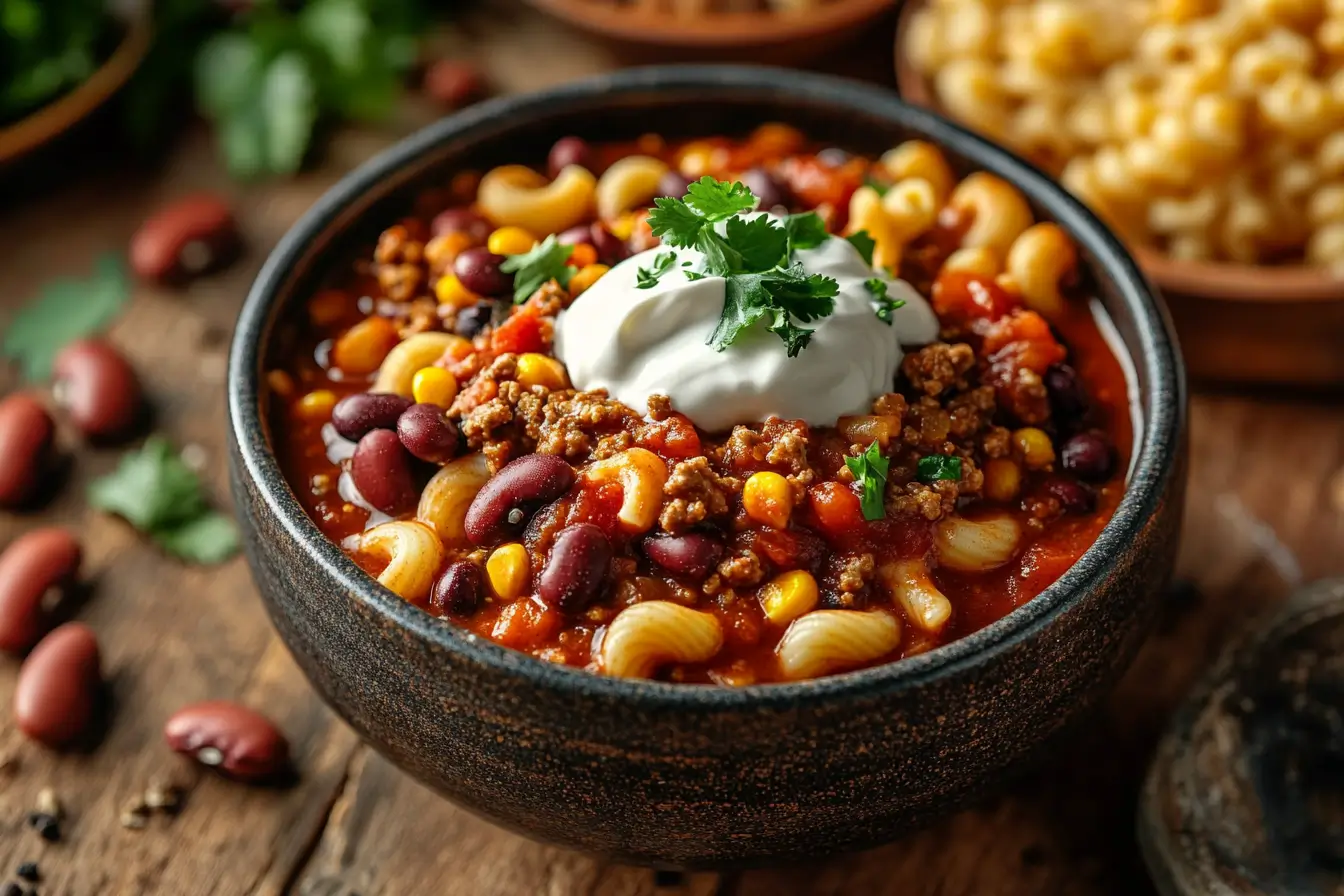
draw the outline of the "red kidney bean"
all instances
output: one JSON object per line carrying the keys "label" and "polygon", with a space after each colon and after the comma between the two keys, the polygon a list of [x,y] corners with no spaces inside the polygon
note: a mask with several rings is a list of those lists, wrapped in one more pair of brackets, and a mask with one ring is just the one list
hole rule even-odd
{"label": "red kidney bean", "polygon": [[550,178],[555,179],[564,168],[570,165],[577,165],[589,169],[593,168],[593,156],[589,144],[581,138],[576,136],[569,136],[560,139],[554,144],[549,153],[547,167]]}
{"label": "red kidney bean", "polygon": [[444,409],[438,405],[429,403],[419,403],[412,406],[402,413],[397,422],[397,433],[404,447],[413,455],[423,461],[440,464],[447,462],[456,454],[459,442],[458,427],[447,417]]}
{"label": "red kidney bean", "polygon": [[722,557],[724,548],[716,538],[700,533],[690,533],[682,535],[657,535],[646,538],[642,544],[645,554],[654,562],[672,572],[694,578],[702,578],[710,572]]}
{"label": "red kidney bean", "polygon": [[1087,410],[1087,401],[1080,379],[1073,367],[1066,364],[1058,364],[1051,367],[1046,371],[1044,379],[1053,413],[1064,420],[1072,420],[1083,416]]}
{"label": "red kidney bean", "polygon": [[172,715],[165,724],[164,737],[170,748],[235,779],[250,782],[273,780],[289,770],[289,746],[284,736],[270,720],[254,710],[230,701],[217,700],[201,702],[184,707]]}
{"label": "red kidney bean", "polygon": [[1044,483],[1045,492],[1059,501],[1063,510],[1068,513],[1083,514],[1090,513],[1096,506],[1096,494],[1089,486],[1076,480],[1060,476],[1053,476]]}
{"label": "red kidney bean", "polygon": [[31,531],[17,538],[0,553],[0,651],[23,652],[33,646],[42,636],[48,623],[43,601],[49,591],[62,588],[75,580],[83,556],[79,543],[68,530],[55,526]]}
{"label": "red kidney bean", "polygon": [[612,547],[606,535],[596,526],[587,522],[566,527],[558,533],[538,580],[538,594],[547,605],[568,613],[580,612],[599,595],[607,577],[612,557]]}
{"label": "red kidney bean", "polygon": [[593,244],[592,227],[586,224],[578,224],[560,233],[557,237],[557,243],[569,245]]}
{"label": "red kidney bean", "polygon": [[0,506],[18,506],[33,497],[54,456],[55,427],[51,417],[42,404],[29,395],[15,394],[0,400]]}
{"label": "red kidney bean", "polygon": [[1114,453],[1108,440],[1095,432],[1083,432],[1070,437],[1064,444],[1060,452],[1061,469],[1089,481],[1103,481],[1111,475],[1114,467]]}
{"label": "red kidney bean", "polygon": [[132,238],[129,250],[131,267],[138,276],[147,280],[166,281],[198,275],[226,264],[238,248],[239,238],[235,220],[227,202],[219,196],[201,194],[181,199],[164,207],[144,222]]}
{"label": "red kidney bean", "polygon": [[788,197],[786,190],[769,172],[762,168],[754,167],[743,173],[741,177],[741,182],[750,189],[759,200],[758,209],[763,210],[769,210],[777,206],[786,205]]}
{"label": "red kidney bean", "polygon": [[429,65],[424,74],[423,87],[425,93],[435,101],[449,109],[455,109],[467,104],[483,91],[483,79],[479,71],[469,63],[446,59],[441,59]]}
{"label": "red kidney bean", "polygon": [[630,251],[626,243],[617,237],[604,225],[600,222],[594,222],[590,228],[591,242],[597,252],[600,261],[605,264],[613,265],[629,257]]}
{"label": "red kidney bean", "polygon": [[71,622],[57,628],[40,641],[25,660],[20,670],[14,694],[14,715],[17,726],[28,737],[52,747],[64,746],[78,739],[92,720],[102,679],[98,643],[93,631],[81,623]]}
{"label": "red kidney bean", "polygon": [[53,393],[57,403],[68,411],[71,420],[86,436],[96,439],[109,439],[130,434],[141,420],[144,402],[140,383],[131,365],[111,344],[98,339],[85,339],[66,345],[55,358]]}
{"label": "red kidney bean", "polygon": [[553,455],[531,454],[514,460],[498,471],[477,494],[468,508],[464,524],[466,535],[476,545],[489,546],[524,528],[528,519],[536,509],[559,498],[573,485],[575,478],[574,470],[562,459]]}
{"label": "red kidney bean", "polygon": [[455,319],[453,328],[455,333],[471,339],[492,322],[497,303],[486,300],[458,312]]}
{"label": "red kidney bean", "polygon": [[415,506],[419,496],[419,490],[413,458],[403,445],[395,432],[383,429],[369,431],[358,443],[352,457],[350,471],[354,485],[367,502],[382,512],[395,516]]}
{"label": "red kidney bean", "polygon": [[434,236],[438,236],[450,233],[465,233],[475,244],[482,244],[487,240],[492,228],[490,222],[482,215],[468,208],[452,208],[443,211],[434,217],[431,223],[431,230]]}
{"label": "red kidney bean", "polygon": [[472,292],[482,296],[502,296],[513,290],[513,275],[502,271],[499,266],[506,260],[505,256],[495,254],[484,248],[472,248],[462,252],[455,258],[453,271],[463,286]]}
{"label": "red kidney bean", "polygon": [[338,434],[352,441],[358,441],[371,431],[377,429],[396,429],[398,418],[413,404],[412,400],[393,393],[356,393],[343,398],[333,407],[331,421]]}
{"label": "red kidney bean", "polygon": [[434,585],[430,597],[430,607],[432,611],[441,615],[449,613],[466,616],[474,612],[484,591],[484,580],[479,566],[471,561],[463,560],[452,563]]}
{"label": "red kidney bean", "polygon": [[669,170],[661,177],[657,186],[657,192],[654,198],[671,198],[680,200],[685,197],[691,181],[675,170]]}

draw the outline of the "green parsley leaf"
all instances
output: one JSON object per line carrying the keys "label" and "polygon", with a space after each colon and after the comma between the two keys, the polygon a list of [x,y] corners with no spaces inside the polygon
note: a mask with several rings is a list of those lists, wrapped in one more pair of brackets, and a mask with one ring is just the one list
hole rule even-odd
{"label": "green parsley leaf", "polygon": [[740,256],[741,271],[751,273],[764,271],[777,267],[784,261],[788,243],[788,237],[785,229],[769,216],[762,215],[749,220],[739,217],[729,218],[726,223],[726,241]]}
{"label": "green parsley leaf", "polygon": [[940,480],[960,480],[962,463],[960,457],[940,455],[929,455],[921,457],[917,464],[917,477],[921,482],[930,483]]}
{"label": "green parsley leaf", "polygon": [[690,248],[695,246],[707,221],[681,200],[665,197],[654,199],[654,207],[650,212],[647,220],[653,233],[664,243],[679,248]]}
{"label": "green parsley leaf", "polygon": [[846,240],[857,249],[866,263],[871,267],[873,260],[873,256],[875,249],[875,240],[870,236],[866,230],[861,230],[846,237]]}
{"label": "green parsley leaf", "polygon": [[864,518],[870,521],[885,518],[884,493],[890,463],[889,459],[881,455],[879,446],[875,440],[864,453],[856,457],[846,457],[844,462],[861,487],[861,508]]}
{"label": "green parsley leaf", "polygon": [[237,528],[232,518],[217,512],[211,511],[172,528],[160,530],[150,533],[154,541],[167,552],[188,562],[207,565],[212,565],[225,561],[235,554],[239,548],[239,537]]}
{"label": "green parsley leaf", "polygon": [[743,259],[740,253],[711,227],[706,227],[701,230],[696,246],[705,254],[705,265],[709,273],[719,276],[726,276],[737,273],[746,273]]}
{"label": "green parsley leaf", "polygon": [[885,280],[876,277],[866,280],[864,284],[866,289],[873,298],[877,318],[890,326],[893,322],[893,312],[906,304],[904,300],[892,299],[888,292],[888,286]]}
{"label": "green parsley leaf", "polygon": [[719,322],[706,343],[723,352],[743,331],[761,320],[768,319],[767,329],[779,336],[785,343],[788,357],[795,357],[809,342],[813,331],[792,324],[791,316],[810,323],[834,311],[834,297],[838,292],[838,282],[820,275],[807,275],[799,263],[792,267],[760,273],[731,275],[725,278],[725,303]]}
{"label": "green parsley leaf", "polygon": [[707,276],[706,274],[690,270],[686,270],[684,273],[687,280],[692,282],[703,279]]}
{"label": "green parsley leaf", "polygon": [[675,263],[676,257],[672,251],[659,253],[655,256],[652,268],[638,268],[637,273],[637,288],[646,289],[656,286],[660,278],[671,270]]}
{"label": "green parsley leaf", "polygon": [[689,185],[684,202],[701,217],[711,223],[727,220],[737,214],[755,210],[758,200],[745,185],[739,182],[724,182],[707,175],[696,182]]}
{"label": "green parsley leaf", "polygon": [[574,249],[572,245],[558,243],[554,233],[527,253],[508,256],[499,268],[504,272],[515,274],[515,304],[522,304],[543,285],[553,279],[565,288],[578,269],[568,263]]}
{"label": "green parsley leaf", "polygon": [[27,380],[37,382],[49,378],[54,357],[66,344],[100,331],[118,315],[130,294],[125,268],[119,257],[109,254],[98,258],[90,279],[58,278],[44,286],[38,298],[24,307],[12,318],[0,339],[0,355],[17,362]]}
{"label": "green parsley leaf", "polygon": [[784,227],[787,233],[789,254],[801,249],[810,249],[818,247],[830,237],[822,218],[815,212],[788,215],[784,221]]}

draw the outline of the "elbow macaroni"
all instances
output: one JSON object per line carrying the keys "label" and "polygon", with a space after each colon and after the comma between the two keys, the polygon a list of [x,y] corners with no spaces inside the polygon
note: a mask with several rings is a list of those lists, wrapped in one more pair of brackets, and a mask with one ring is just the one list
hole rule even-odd
{"label": "elbow macaroni", "polygon": [[378,582],[409,602],[424,604],[444,558],[443,546],[433,530],[422,523],[413,521],[395,521],[378,525],[354,537],[356,549],[377,558],[387,560],[387,566],[377,578]]}
{"label": "elbow macaroni", "polygon": [[432,365],[443,357],[450,349],[470,346],[470,342],[461,336],[440,332],[425,332],[412,335],[393,347],[382,362],[371,391],[393,393],[408,398],[413,397],[415,376],[417,372]]}
{"label": "elbow macaroni", "polygon": [[622,502],[617,519],[628,532],[642,533],[650,529],[656,521],[662,504],[663,488],[667,478],[667,468],[663,461],[649,450],[635,447],[596,462],[586,469],[585,476],[590,480],[604,482],[618,482],[622,489]]}
{"label": "elbow macaroni", "polygon": [[442,467],[428,482],[422,492],[416,514],[417,520],[430,526],[445,544],[465,544],[467,540],[464,525],[467,510],[475,496],[490,478],[488,462],[483,454],[476,453],[452,461]]}
{"label": "elbow macaroni", "polygon": [[478,191],[478,203],[483,214],[498,226],[518,226],[532,234],[558,233],[586,219],[593,205],[596,185],[595,177],[584,168],[576,165],[566,166],[550,184],[539,174],[526,166],[506,165],[491,170],[481,180]]}
{"label": "elbow macaroni", "polygon": [[816,610],[802,616],[791,623],[776,647],[776,654],[783,677],[792,680],[812,678],[873,661],[896,650],[901,640],[900,624],[894,616],[884,611]]}
{"label": "elbow macaroni", "polygon": [[719,652],[723,642],[722,626],[716,616],[667,601],[644,601],[623,609],[608,626],[602,638],[597,658],[602,671],[609,675],[628,678],[649,678],[662,664],[705,662]]}
{"label": "elbow macaroni", "polygon": [[930,634],[939,634],[950,618],[952,610],[951,602],[933,583],[926,563],[921,559],[885,563],[879,570],[880,579],[896,603],[902,608],[911,624]]}
{"label": "elbow macaroni", "polygon": [[975,520],[955,515],[945,517],[935,528],[934,549],[941,565],[963,572],[981,572],[999,567],[1011,560],[1018,548],[1022,537],[1021,527],[1013,517],[1006,514],[998,514]]}

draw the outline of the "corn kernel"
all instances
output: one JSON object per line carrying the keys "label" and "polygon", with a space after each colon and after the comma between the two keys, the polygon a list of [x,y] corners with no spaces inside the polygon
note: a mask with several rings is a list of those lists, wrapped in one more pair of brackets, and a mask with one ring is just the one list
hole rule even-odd
{"label": "corn kernel", "polygon": [[517,362],[517,381],[526,387],[541,386],[553,390],[562,389],[568,386],[567,374],[563,365],[557,359],[538,353],[529,352],[519,355]]}
{"label": "corn kernel", "polygon": [[277,369],[267,373],[266,378],[268,387],[275,396],[286,400],[293,395],[296,385],[292,377],[285,371]]}
{"label": "corn kernel", "polygon": [[1010,502],[1016,499],[1020,491],[1021,479],[1021,471],[1016,462],[1005,458],[995,458],[986,462],[983,468],[983,488],[985,496],[994,501],[1003,502]]}
{"label": "corn kernel", "polygon": [[760,598],[764,614],[776,625],[785,625],[813,609],[818,602],[819,594],[817,583],[811,574],[801,569],[780,574],[761,589]]}
{"label": "corn kernel", "polygon": [[530,252],[535,242],[534,237],[521,227],[513,226],[507,226],[498,229],[491,233],[487,242],[487,247],[489,251],[498,255],[515,255]]}
{"label": "corn kernel", "polygon": [[522,596],[527,587],[530,574],[530,564],[526,548],[521,543],[510,543],[493,550],[486,563],[486,570],[492,590],[501,598],[509,600]]}
{"label": "corn kernel", "polygon": [[577,296],[592,286],[598,279],[609,271],[609,267],[601,264],[589,264],[577,272],[571,279],[568,288],[572,296]]}
{"label": "corn kernel", "polygon": [[300,416],[309,420],[316,421],[329,419],[337,399],[335,395],[331,390],[319,389],[306,394],[299,399],[297,406]]}
{"label": "corn kernel", "polygon": [[686,145],[678,155],[677,166],[681,174],[688,179],[696,180],[710,172],[713,153],[713,146],[706,142],[697,141]]}
{"label": "corn kernel", "polygon": [[1039,428],[1031,427],[1024,427],[1013,432],[1013,442],[1026,467],[1032,470],[1045,469],[1054,463],[1055,453],[1049,436]]}
{"label": "corn kernel", "polygon": [[623,241],[629,239],[633,233],[637,222],[637,218],[634,212],[625,212],[607,224],[608,228],[614,236]]}
{"label": "corn kernel", "polygon": [[437,367],[425,367],[415,373],[412,380],[412,394],[415,402],[434,404],[447,409],[452,403],[458,391],[458,383],[456,377],[445,369]]}
{"label": "corn kernel", "polygon": [[439,303],[457,308],[469,307],[480,301],[480,297],[463,286],[455,274],[446,274],[437,281],[435,288],[436,297]]}
{"label": "corn kernel", "polygon": [[751,518],[777,529],[782,529],[787,526],[791,513],[793,501],[792,489],[787,479],[778,473],[770,472],[759,472],[751,475],[745,484],[743,492],[743,507]]}

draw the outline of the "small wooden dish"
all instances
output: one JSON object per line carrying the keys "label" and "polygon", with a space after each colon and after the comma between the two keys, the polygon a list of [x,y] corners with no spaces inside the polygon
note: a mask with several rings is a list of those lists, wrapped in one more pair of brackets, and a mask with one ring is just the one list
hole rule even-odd
{"label": "small wooden dish", "polygon": [[[1150,279],[1161,289],[1175,323],[1189,371],[1195,378],[1228,382],[1339,387],[1344,384],[1344,278],[1323,269],[1300,266],[1258,266],[1211,262],[1176,261],[1147,246],[1132,246],[1133,253]],[[896,34],[895,63],[898,92],[907,102],[943,113],[928,83],[902,51],[909,21],[928,0],[908,0],[900,11]]]}
{"label": "small wooden dish", "polygon": [[793,12],[755,11],[712,12],[690,14],[674,12],[667,4],[644,0],[529,0],[534,6],[576,27],[622,43],[669,48],[692,54],[699,52],[721,58],[723,50],[733,48],[743,52],[753,61],[781,61],[819,56],[858,33],[862,26],[895,4],[896,0],[819,0],[814,10]]}
{"label": "small wooden dish", "polygon": [[90,77],[78,86],[22,119],[0,128],[0,166],[16,160],[63,134],[98,110],[126,84],[142,62],[150,46],[151,28],[148,16],[139,16],[125,23],[123,37],[114,51]]}

